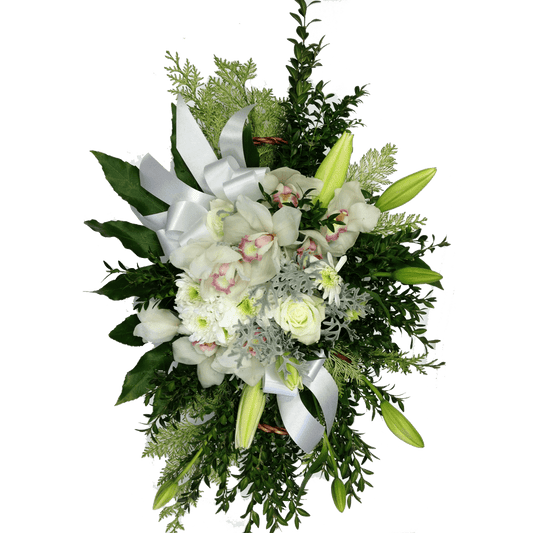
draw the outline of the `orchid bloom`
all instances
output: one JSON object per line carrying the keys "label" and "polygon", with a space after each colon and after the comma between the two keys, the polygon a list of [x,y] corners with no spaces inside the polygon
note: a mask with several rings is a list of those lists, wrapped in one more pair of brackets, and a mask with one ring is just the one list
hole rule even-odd
{"label": "orchid bloom", "polygon": [[297,240],[301,213],[298,209],[284,206],[272,216],[265,206],[240,194],[235,205],[237,213],[224,219],[224,238],[226,242],[237,245],[243,261],[250,265],[250,286],[266,282],[280,271],[281,257],[281,251],[280,247],[294,244]]}
{"label": "orchid bloom", "polygon": [[326,218],[338,212],[336,220],[343,224],[335,224],[332,232],[324,225],[320,232],[315,230],[303,230],[301,233],[312,239],[320,247],[323,252],[329,252],[335,257],[340,257],[353,246],[360,232],[370,233],[377,224],[381,211],[374,206],[367,203],[357,182],[352,181],[344,184],[340,189],[336,189],[334,197],[328,206]]}
{"label": "orchid bloom", "polygon": [[[311,189],[308,196],[313,197],[320,193],[323,186],[323,181],[319,179],[306,177],[301,174],[297,171],[286,167],[282,167],[266,174],[262,181],[262,185],[267,193],[272,194],[273,198],[277,203],[281,197],[282,203],[291,202],[296,206],[293,201],[302,197],[305,192]],[[291,195],[284,198],[283,195],[289,195],[289,189]]]}
{"label": "orchid bloom", "polygon": [[203,388],[207,388],[213,385],[220,385],[224,379],[224,374],[217,371],[212,368],[212,364],[215,359],[219,346],[214,343],[205,343],[191,342],[185,337],[181,337],[172,343],[173,354],[175,362],[190,365],[197,365],[197,372],[198,378]]}
{"label": "orchid bloom", "polygon": [[247,289],[250,278],[250,267],[243,261],[240,253],[227,246],[208,239],[202,239],[186,245],[175,250],[170,256],[170,260],[173,265],[183,270],[193,278],[200,281],[200,295],[205,300],[209,300],[219,295],[228,296],[235,300],[239,300],[243,293]]}

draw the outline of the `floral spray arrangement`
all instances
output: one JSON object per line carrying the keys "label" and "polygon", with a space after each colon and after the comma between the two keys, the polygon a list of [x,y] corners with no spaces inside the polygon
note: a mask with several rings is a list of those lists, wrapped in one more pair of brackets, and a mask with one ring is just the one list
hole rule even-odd
{"label": "floral spray arrangement", "polygon": [[[426,218],[401,212],[391,213],[420,193],[436,174],[436,168],[423,169],[393,182],[396,146],[369,150],[358,163],[351,164],[353,128],[362,123],[352,115],[366,93],[365,87],[355,87],[354,93],[339,100],[324,92],[325,83],[309,81],[324,43],[308,44],[307,9],[316,2],[296,1],[297,38],[290,38],[295,53],[288,63],[289,89],[286,98],[277,98],[271,90],[247,87],[257,69],[252,60],[243,64],[215,58],[217,73],[205,82],[195,66],[167,52],[171,65],[167,70],[173,85],[171,148],[173,165],[169,171],[147,153],[137,166],[100,152],[93,152],[113,190],[131,206],[140,223],[87,220],[88,227],[106,237],[114,237],[148,264],[135,267],[105,265],[112,279],[96,292],[113,300],[133,299],[133,313],[109,333],[112,339],[130,346],[152,345],[126,375],[117,404],[143,398],[147,408],[145,456],[165,459],[153,505],[168,522],[167,531],[182,529],[181,519],[199,499],[201,486],[215,484],[217,510],[227,512],[239,492],[248,498],[245,533],[261,523],[259,507],[271,531],[310,515],[302,506],[309,479],[320,474],[330,483],[333,502],[341,513],[368,487],[368,464],[376,457],[357,429],[356,417],[365,412],[380,416],[395,436],[412,446],[424,447],[423,439],[404,415],[404,401],[380,382],[383,372],[423,373],[444,364],[426,357],[437,341],[425,338],[424,313],[435,304],[434,288],[442,289],[441,275],[431,270],[424,257],[448,242],[436,243],[421,232]],[[399,348],[394,336],[403,331],[424,350],[415,356]]]}

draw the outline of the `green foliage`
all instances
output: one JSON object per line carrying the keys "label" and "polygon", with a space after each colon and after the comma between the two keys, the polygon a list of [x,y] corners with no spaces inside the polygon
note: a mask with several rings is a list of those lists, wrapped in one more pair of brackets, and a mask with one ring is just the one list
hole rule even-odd
{"label": "green foliage", "polygon": [[379,151],[375,149],[371,149],[362,157],[360,161],[349,166],[348,170],[347,181],[358,181],[361,189],[373,195],[381,191],[381,190],[392,182],[387,178],[395,172],[395,167],[396,161],[395,156],[397,152],[396,146],[388,143]]}
{"label": "green foliage", "polygon": [[140,359],[135,367],[127,373],[124,382],[121,393],[116,403],[116,405],[133,400],[147,393],[153,374],[158,370],[166,370],[170,365],[172,361],[172,352],[170,343],[166,342],[145,353]]}
{"label": "green foliage", "polygon": [[113,269],[105,262],[109,275],[118,274],[116,278],[107,283],[94,293],[106,296],[113,300],[123,300],[132,297],[137,297],[136,308],[147,304],[150,299],[160,300],[162,307],[168,306],[169,302],[173,301],[177,291],[175,283],[176,277],[180,271],[170,263],[162,263],[157,256],[150,255],[151,264],[146,266],[134,268],[128,268],[119,262],[119,269]]}
{"label": "green foliage", "polygon": [[323,47],[323,37],[316,43],[308,44],[309,26],[318,20],[307,21],[307,10],[314,2],[307,4],[305,0],[296,0],[299,7],[297,13],[290,13],[298,24],[296,31],[297,37],[288,39],[293,45],[294,56],[287,67],[289,74],[289,88],[288,97],[282,104],[285,111],[285,126],[281,135],[289,144],[280,148],[281,165],[297,169],[304,175],[313,176],[325,155],[326,150],[332,147],[343,132],[350,128],[361,124],[361,120],[349,117],[366,93],[363,87],[355,87],[353,94],[344,97],[337,102],[333,94],[323,92],[327,83],[320,81],[314,86],[311,80],[315,68],[320,66],[318,56]]}
{"label": "green foliage", "polygon": [[120,343],[132,346],[142,346],[144,343],[141,337],[133,335],[133,331],[140,322],[137,314],[133,314],[126,318],[122,323],[118,325],[109,333],[109,337]]}
{"label": "green foliage", "polygon": [[129,249],[135,253],[138,257],[149,258],[152,254],[163,255],[163,252],[156,234],[151,230],[141,225],[134,224],[124,221],[110,221],[105,223],[101,223],[95,220],[85,221],[87,226],[105,237],[114,237],[118,238],[125,248]]}
{"label": "green foliage", "polygon": [[117,194],[134,207],[144,216],[158,213],[168,210],[168,205],[144,189],[140,184],[139,169],[133,165],[111,156],[96,151],[92,151],[102,167],[106,178]]}
{"label": "green foliage", "polygon": [[[275,97],[271,89],[261,89],[246,86],[256,77],[257,68],[252,59],[243,64],[237,61],[227,61],[214,55],[214,62],[216,67],[215,76],[209,76],[206,82],[198,70],[188,59],[183,64],[176,52],[173,57],[167,50],[166,58],[172,62],[171,66],[165,67],[174,87],[169,91],[174,94],[181,94],[186,101],[191,103],[190,111],[199,124],[207,140],[218,155],[218,143],[220,134],[228,119],[236,112],[249,105],[256,104],[247,117],[254,137],[279,136],[284,114],[280,100]],[[275,149],[271,146],[263,146],[258,149],[261,166],[273,167],[275,163]]]}

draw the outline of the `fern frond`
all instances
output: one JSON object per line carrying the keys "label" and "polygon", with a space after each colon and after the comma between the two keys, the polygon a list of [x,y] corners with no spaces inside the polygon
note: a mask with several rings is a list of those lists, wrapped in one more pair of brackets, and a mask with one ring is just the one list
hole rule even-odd
{"label": "fern frond", "polygon": [[397,152],[396,146],[388,143],[379,152],[375,149],[371,149],[363,156],[358,164],[355,163],[349,166],[347,181],[358,181],[362,190],[363,189],[374,195],[392,182],[388,178],[395,170],[396,161],[394,156]]}

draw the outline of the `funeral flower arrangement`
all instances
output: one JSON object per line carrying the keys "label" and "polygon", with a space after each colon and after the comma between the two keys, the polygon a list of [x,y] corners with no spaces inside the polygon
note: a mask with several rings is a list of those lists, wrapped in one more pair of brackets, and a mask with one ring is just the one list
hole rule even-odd
{"label": "funeral flower arrangement", "polygon": [[[132,346],[152,345],[126,376],[117,404],[143,397],[147,408],[145,456],[166,458],[153,506],[169,521],[167,532],[183,528],[180,521],[200,497],[202,484],[215,484],[218,511],[227,511],[239,492],[248,500],[246,533],[260,524],[260,511],[270,531],[309,515],[303,507],[307,481],[316,474],[330,481],[333,502],[341,513],[369,486],[367,464],[376,457],[357,429],[356,418],[366,411],[379,415],[396,436],[417,448],[424,445],[420,435],[403,414],[403,400],[380,382],[384,373],[417,371],[423,373],[442,364],[426,357],[436,341],[425,338],[424,315],[434,302],[433,288],[442,288],[439,274],[432,271],[422,256],[446,244],[421,234],[426,218],[394,211],[419,193],[434,176],[436,169],[422,170],[391,183],[396,151],[394,144],[368,151],[358,163],[350,163],[354,135],[348,131],[360,123],[352,114],[367,91],[357,86],[353,94],[340,99],[324,92],[325,83],[309,81],[323,43],[308,44],[307,3],[297,0],[295,53],[288,66],[290,87],[286,98],[276,98],[270,90],[247,87],[257,70],[252,60],[244,64],[215,58],[217,72],[206,83],[192,63],[168,54],[176,103],[172,105],[171,147],[173,164],[169,171],[148,154],[136,165],[93,151],[113,189],[131,206],[140,223],[86,221],[87,226],[106,237],[116,237],[147,264],[134,267],[105,265],[113,279],[96,292],[117,301],[133,297],[133,313],[109,334],[114,340]],[[404,332],[422,353],[409,354],[395,342],[397,333]]]}

